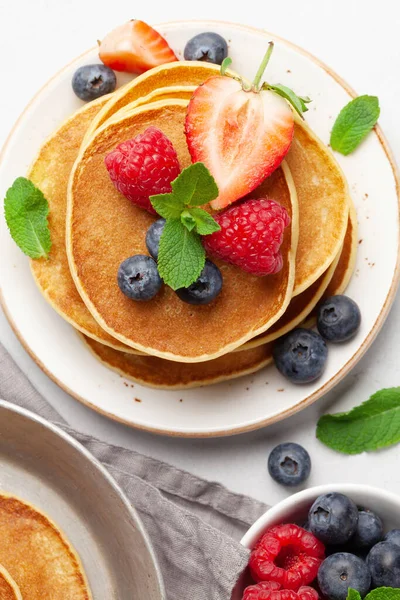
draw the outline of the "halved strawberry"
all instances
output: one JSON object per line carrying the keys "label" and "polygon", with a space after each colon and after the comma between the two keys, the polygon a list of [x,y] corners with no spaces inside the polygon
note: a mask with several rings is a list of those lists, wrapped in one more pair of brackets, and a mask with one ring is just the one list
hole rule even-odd
{"label": "halved strawberry", "polygon": [[99,52],[99,56],[103,63],[116,71],[121,71],[139,74],[164,63],[172,62],[178,60],[174,53],[164,38],[155,30],[143,21],[137,20],[132,20],[111,31],[103,40],[100,44]]}
{"label": "halved strawberry", "polygon": [[210,204],[215,209],[223,208],[252,191],[279,166],[289,149],[293,138],[294,124],[293,113],[287,101],[269,89],[260,89],[259,82],[272,50],[270,44],[269,54],[264,60],[250,90],[242,81],[224,76],[213,76],[196,90],[189,104],[185,125],[185,131],[189,149],[193,162],[203,162],[211,172],[215,179],[219,188],[219,197]]}

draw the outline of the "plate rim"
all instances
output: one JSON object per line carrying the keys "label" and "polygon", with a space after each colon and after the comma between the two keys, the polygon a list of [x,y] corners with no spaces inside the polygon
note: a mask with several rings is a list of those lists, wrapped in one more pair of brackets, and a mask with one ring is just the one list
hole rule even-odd
{"label": "plate rim", "polygon": [[[69,433],[53,422],[26,408],[0,398],[0,407],[12,412],[16,413],[36,423],[64,441],[71,446],[87,460],[107,482],[123,503],[133,522],[135,528],[141,533],[145,545],[153,563],[158,585],[159,585],[160,599],[166,598],[166,592],[162,572],[150,538],[143,524],[142,520],[135,507],[128,499],[125,493],[103,464],[82,444]],[[65,426],[72,430],[73,429],[66,421]]]}
{"label": "plate rim", "polygon": [[[135,429],[169,437],[190,438],[227,437],[261,429],[290,417],[311,405],[335,387],[341,380],[345,378],[361,359],[372,344],[384,324],[394,300],[400,281],[400,226],[397,244],[397,258],[392,280],[385,301],[379,314],[364,341],[344,366],[321,387],[306,397],[302,401],[278,414],[247,425],[207,432],[185,431],[166,429],[136,423],[113,414],[95,405],[72,390],[48,369],[27,344],[11,316],[9,312],[0,287],[0,305],[14,333],[25,350],[44,373],[63,390],[76,400],[101,415]],[[353,98],[357,96],[355,90],[340,76],[330,67],[311,53],[298,45],[264,29],[228,21],[201,19],[185,19],[158,23],[153,26],[158,29],[168,26],[191,24],[222,25],[275,38],[288,47],[305,56],[321,68],[341,86]],[[70,61],[58,71],[38,90],[25,107],[14,124],[0,151],[0,162],[2,161],[6,150],[20,122],[32,105],[45,89],[67,69],[77,61],[93,51],[93,46]],[[374,130],[389,162],[394,177],[395,183],[398,207],[398,220],[400,224],[400,172],[389,144],[380,126],[376,125]]]}

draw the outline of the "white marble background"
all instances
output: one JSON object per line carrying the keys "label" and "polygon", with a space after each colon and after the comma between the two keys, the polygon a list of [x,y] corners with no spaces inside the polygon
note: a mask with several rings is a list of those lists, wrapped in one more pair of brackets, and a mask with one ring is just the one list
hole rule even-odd
{"label": "white marble background", "polygon": [[[399,106],[400,84],[400,4],[392,0],[301,0],[280,0],[235,2],[204,0],[200,2],[176,0],[172,2],[153,0],[143,4],[125,0],[111,2],[87,0],[0,0],[0,147],[20,113],[34,93],[61,67],[90,46],[111,28],[130,18],[139,18],[154,23],[172,20],[197,18],[227,20],[265,28],[302,46],[331,66],[360,93],[379,95],[381,107],[381,124],[400,163],[400,117]],[[224,439],[190,440],[164,438],[136,431],[110,421],[83,407],[62,391],[44,375],[24,351],[0,311],[0,339],[36,387],[71,424],[110,442],[120,444],[169,462],[209,479],[218,480],[236,492],[252,495],[268,503],[274,503],[289,493],[270,479],[266,468],[268,453],[273,446],[282,441],[298,441],[309,450],[314,464],[309,485],[337,482],[367,483],[400,493],[398,470],[400,446],[371,454],[346,457],[326,449],[315,438],[315,427],[318,416],[328,409],[334,411],[345,410],[364,400],[379,388],[400,385],[399,359],[400,349],[400,300],[397,299],[387,322],[374,345],[348,378],[329,395],[298,415],[272,427],[249,434]],[[382,211],[386,205],[382,197]]]}

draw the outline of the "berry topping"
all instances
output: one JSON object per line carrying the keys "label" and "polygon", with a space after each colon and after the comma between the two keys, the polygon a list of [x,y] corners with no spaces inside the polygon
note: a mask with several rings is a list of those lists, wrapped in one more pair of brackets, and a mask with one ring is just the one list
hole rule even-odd
{"label": "berry topping", "polygon": [[281,374],[294,383],[307,383],[315,380],[321,375],[325,367],[328,354],[327,345],[321,336],[317,333],[310,330],[300,328],[291,331],[276,342],[273,349],[273,356],[277,367]]}
{"label": "berry topping", "polygon": [[384,536],[383,541],[386,541],[396,545],[400,546],[400,529],[392,529]]}
{"label": "berry topping", "polygon": [[388,542],[380,542],[372,548],[367,557],[367,564],[371,574],[374,587],[385,587],[400,588],[400,548],[398,545]]}
{"label": "berry topping", "polygon": [[366,595],[370,588],[371,582],[371,576],[364,560],[352,554],[343,552],[334,554],[328,557],[322,564],[319,570],[318,577],[318,582],[322,595],[330,600],[346,600],[349,588],[357,590],[362,598]]}
{"label": "berry topping", "polygon": [[326,544],[335,545],[347,543],[352,537],[356,531],[358,520],[358,509],[354,502],[346,496],[340,493],[330,493],[320,496],[316,499],[309,512],[309,522],[312,533],[320,540]]}
{"label": "berry topping", "polygon": [[159,247],[160,240],[166,221],[163,217],[151,224],[146,234],[146,246],[148,250],[152,257],[156,260],[158,259]]}
{"label": "berry topping", "polygon": [[300,599],[301,600],[319,600],[319,596],[317,591],[315,589],[308,586],[304,586],[299,589],[297,593]]}
{"label": "berry topping", "polygon": [[72,87],[75,94],[82,100],[87,101],[91,101],[114,91],[117,83],[115,73],[108,67],[102,64],[94,64],[90,65],[85,65],[77,69],[72,78]]}
{"label": "berry topping", "polygon": [[379,516],[368,510],[363,510],[359,511],[357,528],[354,536],[351,541],[355,548],[360,549],[369,549],[383,539],[383,525]]}
{"label": "berry topping", "polygon": [[317,325],[319,332],[324,339],[331,342],[344,342],[354,337],[360,328],[361,320],[361,314],[358,306],[353,300],[346,296],[342,295],[337,295],[326,299],[320,306],[318,310],[317,321]]}
{"label": "berry topping", "polygon": [[190,39],[187,43],[184,50],[184,59],[187,60],[203,61],[217,64],[221,64],[228,54],[228,48],[226,40],[223,37],[216,33],[210,32],[203,32]]}
{"label": "berry topping", "polygon": [[181,173],[177,155],[170,140],[158,129],[152,126],[148,128],[141,134],[120,144],[105,157],[105,163],[111,179],[117,189],[121,193],[136,205],[147,210],[156,215],[149,199],[149,196],[171,192],[171,182]]}
{"label": "berry topping", "polygon": [[311,587],[304,586],[299,589],[297,593],[292,590],[281,590],[281,585],[276,582],[266,581],[248,587],[244,590],[244,594],[242,600],[318,600],[318,593]]}
{"label": "berry topping", "polygon": [[153,258],[145,255],[137,255],[127,259],[121,263],[118,272],[118,284],[121,291],[129,298],[134,300],[145,301],[152,299],[159,291],[162,285],[162,281],[158,273],[157,266]]}
{"label": "berry topping", "polygon": [[206,260],[205,265],[198,279],[187,288],[181,288],[175,291],[176,293],[181,300],[187,303],[195,305],[203,305],[208,304],[218,296],[221,291],[223,283],[222,275],[218,267],[209,260]]}
{"label": "berry topping", "polygon": [[271,476],[277,483],[287,486],[295,486],[305,481],[309,476],[311,469],[311,461],[309,453],[301,446],[295,443],[282,443],[275,447],[269,455],[268,464],[268,469]]}
{"label": "berry topping", "polygon": [[166,63],[176,61],[177,58],[165,39],[154,29],[144,22],[139,20],[132,20],[111,31],[103,40],[100,45],[99,52],[99,56],[104,64],[117,71],[121,71],[139,74],[157,66]]}
{"label": "berry topping", "polygon": [[230,208],[219,214],[213,215],[221,230],[203,238],[203,242],[207,252],[250,273],[260,276],[277,273],[281,270],[283,262],[280,250],[285,229],[290,223],[290,218],[285,208],[269,198],[251,199]]}
{"label": "berry topping", "polygon": [[316,578],[319,567],[324,557],[324,545],[310,533],[295,524],[285,524],[271,528],[259,541],[250,556],[249,566],[253,577],[256,581],[274,581],[280,583],[283,588],[296,591],[300,588],[309,584]]}

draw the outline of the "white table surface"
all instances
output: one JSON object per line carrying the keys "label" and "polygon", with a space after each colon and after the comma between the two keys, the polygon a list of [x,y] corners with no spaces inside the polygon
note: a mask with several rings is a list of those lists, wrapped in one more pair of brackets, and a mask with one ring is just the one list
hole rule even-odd
{"label": "white table surface", "polygon": [[[0,1],[0,107],[0,147],[20,113],[33,95],[59,68],[91,46],[111,28],[131,18],[140,18],[151,23],[192,18],[227,20],[265,28],[302,46],[331,66],[360,93],[376,94],[380,97],[381,115],[380,122],[400,163],[400,46],[398,34],[400,27],[400,4],[392,0],[304,0],[227,2],[214,0],[136,3],[126,0],[113,2],[82,0],[22,0],[12,2]],[[368,483],[400,493],[398,470],[400,446],[374,453],[348,457],[330,451],[315,439],[316,420],[322,412],[345,410],[363,401],[379,388],[400,385],[399,361],[400,347],[400,301],[398,297],[386,324],[372,348],[348,377],[332,393],[295,417],[263,430],[231,438],[196,440],[166,438],[140,432],[110,421],[84,407],[61,390],[44,375],[23,349],[0,311],[0,339],[35,386],[72,425],[110,442],[122,445],[169,462],[206,478],[219,481],[237,492],[251,495],[268,503],[274,503],[290,493],[270,480],[267,470],[267,457],[272,447],[281,441],[298,441],[309,450],[314,465],[308,485],[338,482]]]}

